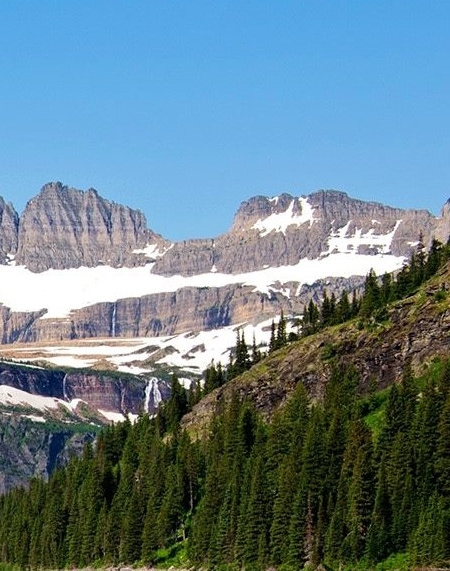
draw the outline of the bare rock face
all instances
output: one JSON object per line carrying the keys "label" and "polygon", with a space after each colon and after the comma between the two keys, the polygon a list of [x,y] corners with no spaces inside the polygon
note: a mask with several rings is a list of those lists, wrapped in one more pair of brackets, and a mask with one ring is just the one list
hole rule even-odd
{"label": "bare rock face", "polygon": [[450,198],[444,205],[441,212],[441,216],[438,220],[434,234],[436,239],[443,243],[447,243],[450,237]]}
{"label": "bare rock face", "polygon": [[[92,423],[93,418],[99,423],[107,424],[108,420],[101,411],[126,415],[127,413],[139,414],[144,411],[154,415],[161,400],[166,400],[170,394],[169,383],[153,378],[147,380],[130,376],[110,375],[76,371],[67,372],[0,362],[0,385],[18,389],[27,393],[74,403],[78,398],[82,401],[73,410],[79,421]],[[47,479],[56,467],[65,465],[73,455],[80,455],[85,443],[94,441],[95,430],[78,433],[75,425],[58,420],[59,428],[47,428],[46,424],[33,421],[33,414],[46,415],[48,411],[34,410],[30,404],[19,405],[11,409],[4,405],[0,409],[0,431],[1,453],[0,476],[0,495],[15,487],[27,486],[32,477]],[[65,407],[60,404],[59,413],[64,416]]]}
{"label": "bare rock face", "polygon": [[330,248],[330,238],[349,238],[357,236],[368,237],[358,247],[358,253],[377,255],[383,252],[383,246],[369,245],[371,236],[393,235],[389,251],[395,255],[408,256],[413,243],[422,235],[427,246],[435,235],[444,235],[450,233],[450,217],[437,219],[425,210],[405,210],[393,208],[377,203],[352,199],[345,193],[337,191],[319,191],[308,196],[295,198],[287,193],[273,199],[257,196],[243,203],[237,212],[231,230],[213,240],[187,241],[177,244],[156,262],[153,272],[165,275],[190,275],[208,272],[213,268],[220,272],[238,274],[270,267],[297,264],[302,258],[315,259],[333,252]]}
{"label": "bare rock face", "polygon": [[16,263],[27,266],[31,271],[41,272],[50,268],[63,269],[84,266],[90,267],[105,264],[115,267],[140,265],[146,263],[144,256],[132,252],[152,242],[163,241],[147,229],[144,215],[140,212],[104,199],[93,189],[83,192],[64,186],[60,183],[50,183],[43,187],[38,196],[29,201],[20,219]]}
{"label": "bare rock face", "polygon": [[[320,259],[326,265],[327,257],[337,251],[374,255],[409,256],[420,238],[427,247],[434,237],[445,242],[450,234],[450,202],[445,205],[441,217],[437,218],[423,210],[405,210],[353,199],[343,192],[321,190],[308,196],[296,197],[286,194],[273,198],[257,196],[241,204],[230,231],[213,239],[189,240],[172,244],[147,229],[144,216],[139,212],[101,198],[95,190],[79,191],[54,182],[45,186],[35,198],[29,201],[20,220],[12,207],[0,200],[0,262],[8,263],[8,255],[15,255],[15,262],[35,272],[105,264],[115,267],[149,264],[149,275],[180,276],[188,277],[216,272],[235,275],[282,266],[293,266],[303,259]],[[259,321],[275,316],[283,309],[285,313],[299,314],[311,297],[319,302],[324,289],[329,293],[357,289],[361,284],[362,276],[345,279],[332,275],[324,280],[299,286],[298,281],[276,285],[264,294],[242,283],[217,287],[185,287],[177,290],[95,304],[73,311],[64,318],[46,318],[45,309],[28,313],[14,312],[0,304],[0,338],[2,343],[44,341],[98,337],[127,337],[169,335],[189,331],[207,330],[244,322]]]}
{"label": "bare rock face", "polygon": [[13,312],[8,308],[0,304],[0,339],[1,344],[13,343],[22,339],[23,339],[24,335],[27,336],[30,329],[33,325],[41,316],[45,314],[45,310],[34,312]]}
{"label": "bare rock face", "polygon": [[13,256],[16,254],[18,243],[18,237],[19,217],[13,206],[10,204],[5,202],[1,196],[0,198],[0,263],[4,264],[9,259],[7,258]]}
{"label": "bare rock face", "polygon": [[85,444],[94,440],[94,433],[77,434],[70,430],[48,431],[44,430],[38,425],[16,413],[0,414],[0,440],[2,444],[2,460],[0,472],[0,494],[4,494],[14,488],[27,487],[32,477],[47,479],[55,468],[66,465],[72,456],[80,455]]}
{"label": "bare rock face", "polygon": [[161,398],[166,399],[170,393],[169,385],[164,381],[124,375],[72,370],[68,372],[58,370],[29,367],[5,362],[0,364],[0,384],[15,388],[30,394],[56,398],[68,402],[74,399],[80,399],[93,411],[100,409],[111,412],[125,414],[129,413],[138,414],[144,412],[153,412],[157,409],[158,397],[154,398],[154,392],[146,392],[147,385],[152,384],[153,391],[155,383]]}
{"label": "bare rock face", "polygon": [[[69,318],[45,318],[45,311],[32,314],[17,314],[3,308],[6,317],[3,326],[3,338],[5,343],[16,341],[21,342],[40,342],[101,337],[136,337],[170,335],[191,330],[198,331],[224,327],[234,323],[252,321],[256,315],[260,319],[268,318],[282,311],[289,311],[293,308],[281,294],[266,295],[255,292],[249,287],[231,285],[221,288],[184,288],[174,292],[167,292],[135,298],[123,299],[113,303],[99,303],[72,312]],[[21,323],[21,327],[12,325],[17,322]]]}
{"label": "bare rock face", "polygon": [[[68,318],[46,318],[45,311],[30,313],[15,313],[6,308],[0,306],[0,332],[3,343],[23,342],[48,342],[64,340],[116,337],[127,338],[168,336],[190,331],[202,331],[221,328],[238,323],[257,323],[280,314],[299,314],[311,299],[316,303],[320,302],[325,292],[337,295],[345,289],[352,291],[362,288],[364,277],[354,277],[349,279],[339,278],[330,278],[303,285],[295,296],[286,297],[279,292],[261,293],[248,286],[230,285],[219,288],[184,288],[174,292],[166,292],[135,298],[120,299],[115,302],[98,303],[72,312]],[[297,284],[293,284],[293,291],[297,290]]]}

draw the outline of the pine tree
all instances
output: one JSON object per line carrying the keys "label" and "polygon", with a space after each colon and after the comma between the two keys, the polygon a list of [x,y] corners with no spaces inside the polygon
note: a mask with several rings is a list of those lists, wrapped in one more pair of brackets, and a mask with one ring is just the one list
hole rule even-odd
{"label": "pine tree", "polygon": [[351,308],[347,291],[343,289],[341,296],[337,305],[336,314],[336,322],[342,323],[350,319],[351,315]]}
{"label": "pine tree", "polygon": [[331,302],[326,290],[324,290],[322,303],[320,313],[320,321],[321,327],[325,327],[331,324],[333,319],[332,308]]}
{"label": "pine tree", "polygon": [[258,348],[256,342],[255,334],[253,334],[252,351],[251,364],[252,362],[252,366],[260,361],[262,357],[261,352]]}
{"label": "pine tree", "polygon": [[269,344],[269,353],[274,351],[277,347],[276,338],[276,330],[274,321],[272,319],[271,326],[271,332]]}
{"label": "pine tree", "polygon": [[372,445],[371,435],[367,428],[360,422],[360,432],[361,444],[357,453],[349,488],[348,499],[347,525],[349,532],[344,541],[342,547],[342,553],[345,558],[350,561],[358,561],[364,553],[366,546],[366,542],[373,505],[373,497],[372,493],[374,482],[373,450]]}
{"label": "pine tree", "polygon": [[450,394],[446,400],[441,413],[438,426],[438,437],[436,445],[435,466],[435,470],[437,477],[437,483],[438,489],[441,495],[450,501]]}
{"label": "pine tree", "polygon": [[131,563],[139,559],[141,555],[142,545],[141,539],[142,533],[142,524],[144,515],[141,497],[139,490],[139,482],[135,482],[130,500],[128,504],[126,513],[124,514],[123,525],[122,539],[120,547],[120,560]]}
{"label": "pine tree", "polygon": [[266,561],[261,561],[259,557],[265,557],[268,543],[268,525],[270,520],[269,501],[269,496],[265,466],[262,447],[255,446],[254,456],[252,460],[252,465],[248,503],[246,508],[245,549],[245,556],[244,560],[248,563],[254,563],[258,562],[263,566]]}
{"label": "pine tree", "polygon": [[375,563],[384,559],[391,553],[391,535],[392,513],[387,482],[385,459],[383,458],[378,472],[377,485],[374,507],[368,532],[366,552],[370,562]]}
{"label": "pine tree", "polygon": [[362,296],[360,308],[359,312],[362,317],[367,319],[373,315],[374,311],[381,306],[381,290],[375,273],[372,268],[366,277],[363,296]]}
{"label": "pine tree", "polygon": [[286,321],[283,310],[281,312],[279,321],[277,326],[276,343],[276,348],[280,348],[285,346],[287,343],[287,334],[286,325],[287,327]]}

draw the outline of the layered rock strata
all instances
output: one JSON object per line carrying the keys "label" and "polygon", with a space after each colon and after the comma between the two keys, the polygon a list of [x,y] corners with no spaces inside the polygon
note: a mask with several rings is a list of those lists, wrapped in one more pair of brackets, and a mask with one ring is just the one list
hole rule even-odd
{"label": "layered rock strata", "polygon": [[[2,301],[0,288],[0,338],[2,343],[46,341],[95,337],[124,337],[170,335],[191,330],[196,332],[244,322],[256,322],[281,313],[299,314],[311,297],[318,300],[325,288],[338,294],[344,287],[349,291],[360,286],[366,271],[355,266],[354,277],[339,277],[340,268],[330,268],[328,277],[315,278],[297,271],[281,283],[274,278],[268,287],[255,287],[246,277],[253,273],[280,268],[294,268],[299,262],[318,261],[324,268],[335,253],[358,254],[395,259],[397,269],[421,239],[426,247],[435,236],[445,242],[450,232],[450,205],[445,204],[440,219],[423,210],[405,210],[353,199],[339,191],[318,191],[306,197],[293,197],[286,193],[272,199],[260,196],[252,198],[241,205],[229,232],[215,238],[171,243],[148,229],[143,213],[103,199],[95,190],[80,191],[51,182],[33,199],[29,201],[20,219],[12,206],[0,200],[0,263],[24,266],[34,273],[75,268],[96,268],[103,265],[119,268],[146,266],[148,284],[156,277],[179,279],[180,286],[142,295],[104,296],[108,301],[88,301],[84,307],[51,318],[44,304],[35,303],[33,311],[18,311]],[[189,278],[215,274],[225,276],[220,286],[188,285]],[[39,297],[39,291],[30,291],[28,295]],[[105,283],[105,292],[111,284]]]}

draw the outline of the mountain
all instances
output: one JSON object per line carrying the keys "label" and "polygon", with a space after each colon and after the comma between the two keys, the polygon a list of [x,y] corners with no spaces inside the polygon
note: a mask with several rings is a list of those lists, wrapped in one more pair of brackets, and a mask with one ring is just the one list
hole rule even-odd
{"label": "mountain", "polygon": [[48,483],[32,480],[28,490],[15,490],[0,498],[0,558],[2,565],[49,569],[134,566],[186,568],[261,569],[448,569],[450,558],[448,523],[450,515],[449,457],[450,369],[449,351],[450,307],[450,245],[433,244],[428,254],[418,252],[393,280],[385,278],[380,285],[368,275],[355,316],[274,349],[246,372],[212,391],[182,418],[187,403],[176,382],[169,402],[160,409],[156,419],[143,414],[135,423],[119,423],[100,433],[95,447],[86,445],[82,455],[51,475]]}
{"label": "mountain", "polygon": [[[240,205],[230,231],[215,238],[172,243],[148,229],[143,213],[105,200],[94,190],[80,191],[50,182],[28,203],[20,218],[11,206],[4,205],[0,226],[1,246],[0,337],[3,343],[50,343],[99,338],[153,338],[149,344],[165,351],[159,360],[165,365],[186,366],[200,374],[206,355],[225,361],[227,353],[210,353],[203,340],[186,347],[185,336],[214,331],[233,326],[269,322],[283,310],[286,315],[298,316],[311,297],[319,300],[325,288],[330,292],[358,288],[371,267],[377,274],[399,270],[421,237],[426,247],[434,237],[445,242],[450,232],[450,213],[447,205],[438,219],[424,210],[403,210],[353,199],[339,191],[321,191],[300,198],[284,194],[274,198],[254,197]],[[184,341],[170,343],[170,337],[182,335]],[[199,367],[194,365],[200,355]]]}
{"label": "mountain", "polygon": [[355,320],[331,327],[327,327],[323,331],[294,343],[266,357],[261,363],[207,395],[183,420],[182,426],[194,434],[202,433],[215,415],[218,403],[230,402],[234,395],[253,404],[268,419],[287,401],[299,383],[306,388],[311,399],[321,401],[336,364],[344,368],[352,368],[358,379],[357,393],[361,395],[385,389],[400,381],[404,371],[409,368],[417,376],[424,375],[436,359],[446,359],[450,352],[450,300],[448,296],[450,285],[450,263],[446,263],[440,272],[413,296],[398,301],[390,306],[382,321],[363,326],[360,320]]}
{"label": "mountain", "polygon": [[[81,191],[56,183],[49,183],[28,203],[20,217],[12,205],[0,201],[0,424],[8,427],[11,412],[24,422],[52,426],[55,422],[58,442],[70,443],[63,424],[82,425],[85,432],[91,422],[97,426],[143,412],[155,413],[160,402],[170,395],[170,374],[175,371],[186,388],[213,362],[227,364],[239,330],[264,351],[268,347],[272,323],[283,311],[288,319],[288,327],[296,332],[296,320],[310,300],[320,301],[324,295],[360,289],[371,267],[377,274],[398,271],[421,241],[427,247],[435,237],[445,242],[450,232],[450,206],[447,202],[438,218],[423,210],[403,210],[353,199],[341,191],[319,191],[301,198],[285,194],[272,198],[257,196],[241,204],[228,233],[206,240],[189,240],[173,243],[149,229],[142,213],[104,199],[94,190]],[[298,363],[310,363],[308,355],[300,355],[291,369],[309,385],[318,387],[326,374],[298,370]],[[269,388],[267,398],[275,403],[283,399],[295,382],[285,370],[273,372],[286,378],[285,386]],[[195,414],[208,416],[211,406],[207,398]],[[264,399],[265,374],[258,379],[258,399]],[[38,461],[23,474],[43,473]],[[62,463],[68,455],[65,443],[59,453]],[[20,480],[5,478],[5,487]]]}

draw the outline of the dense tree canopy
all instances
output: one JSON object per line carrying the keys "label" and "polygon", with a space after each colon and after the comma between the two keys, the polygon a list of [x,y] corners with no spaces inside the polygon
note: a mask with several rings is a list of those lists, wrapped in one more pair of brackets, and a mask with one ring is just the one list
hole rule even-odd
{"label": "dense tree canopy", "polygon": [[[35,478],[27,490],[16,489],[0,498],[0,563],[16,565],[16,569],[78,567],[96,564],[137,563],[154,564],[178,549],[194,565],[209,567],[231,566],[254,570],[273,566],[293,570],[322,563],[332,568],[359,564],[369,568],[393,554],[404,553],[411,565],[450,564],[450,362],[435,362],[425,377],[417,380],[407,366],[399,383],[384,391],[364,397],[355,393],[359,382],[353,368],[342,369],[331,359],[332,373],[321,401],[311,402],[301,382],[283,408],[267,424],[249,403],[234,397],[226,405],[220,401],[206,440],[192,440],[180,427],[180,419],[196,400],[261,359],[255,341],[250,352],[242,332],[238,332],[235,356],[226,372],[214,364],[206,371],[203,389],[198,384],[189,394],[174,376],[171,399],[161,407],[156,419],[143,415],[133,426],[129,421],[108,427],[99,435],[95,447],[87,444],[81,457],[72,459],[66,468],[55,471],[47,484]],[[388,275],[379,280],[371,272],[367,277],[364,294],[358,302],[344,291],[339,299],[326,295],[321,309],[309,302],[303,323],[308,333],[357,315],[368,319],[390,301],[413,290],[448,258],[448,248],[434,242],[428,256],[419,252],[393,281]],[[272,351],[287,344],[285,319],[283,314],[277,327],[273,325]]]}

